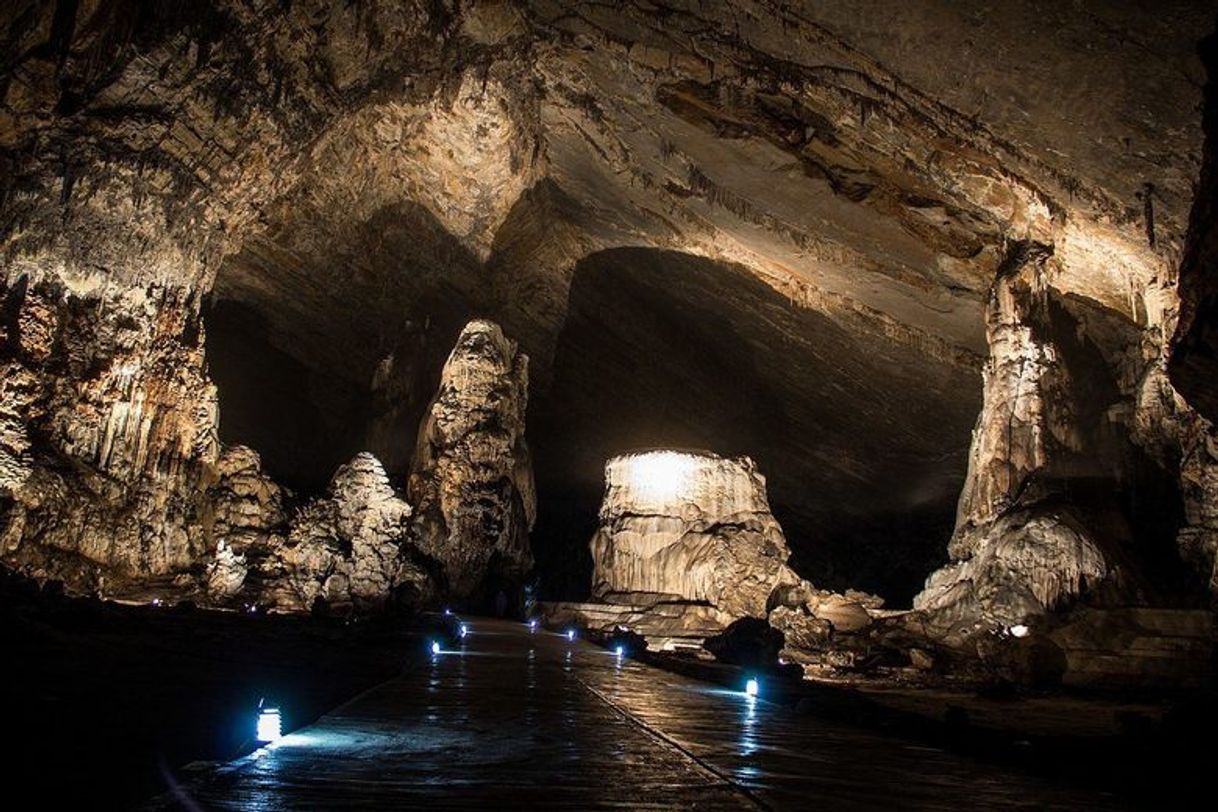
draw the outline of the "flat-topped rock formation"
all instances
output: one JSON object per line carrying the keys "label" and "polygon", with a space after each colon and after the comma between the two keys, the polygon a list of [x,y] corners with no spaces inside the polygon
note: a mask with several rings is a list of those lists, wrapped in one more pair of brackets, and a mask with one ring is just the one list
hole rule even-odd
{"label": "flat-topped rock formation", "polygon": [[786,565],[790,552],[781,528],[769,510],[764,479],[750,459],[671,451],[655,451],[616,457],[606,464],[606,486],[599,527],[590,544],[594,563],[593,594],[606,601],[640,602],[640,597],[687,602],[704,602],[734,617],[765,617],[770,594],[781,584],[797,584],[800,578]]}

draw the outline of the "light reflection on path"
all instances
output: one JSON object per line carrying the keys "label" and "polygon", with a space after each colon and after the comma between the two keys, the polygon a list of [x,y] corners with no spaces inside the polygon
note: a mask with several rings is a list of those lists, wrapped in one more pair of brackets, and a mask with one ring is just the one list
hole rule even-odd
{"label": "light reflection on path", "polygon": [[[501,621],[473,620],[470,635],[455,650],[424,658],[419,666],[370,691],[254,755],[216,769],[184,788],[202,808],[231,810],[441,807],[453,808],[522,807],[589,809],[609,807],[891,809],[1114,808],[1105,797],[1061,790],[1041,781],[934,749],[793,713],[788,709],[650,667],[581,641]],[[187,808],[186,802],[166,799],[149,808]]]}

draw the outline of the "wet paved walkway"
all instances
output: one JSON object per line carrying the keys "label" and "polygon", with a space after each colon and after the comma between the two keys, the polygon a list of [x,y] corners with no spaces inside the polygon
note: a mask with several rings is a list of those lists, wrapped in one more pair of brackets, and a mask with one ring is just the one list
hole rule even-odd
{"label": "wet paved walkway", "polygon": [[154,803],[152,809],[268,810],[378,808],[543,808],[856,809],[1108,809],[1117,805],[1105,796],[1061,789],[1033,777],[974,762],[965,757],[821,720],[625,659],[587,643],[501,621],[475,620],[461,649],[431,657],[429,662],[369,691],[272,746],[186,783],[179,797]]}

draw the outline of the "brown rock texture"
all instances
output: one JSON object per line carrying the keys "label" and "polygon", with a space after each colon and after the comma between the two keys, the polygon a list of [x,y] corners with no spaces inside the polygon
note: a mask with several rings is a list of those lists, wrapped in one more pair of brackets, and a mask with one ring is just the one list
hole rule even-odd
{"label": "brown rock texture", "polygon": [[1032,617],[1067,606],[1080,592],[1095,588],[1112,574],[1112,566],[1085,526],[1068,513],[1040,509],[1010,512],[979,532],[970,556],[933,573],[927,581],[924,591],[915,598],[914,607],[931,615],[932,623],[947,638],[959,640],[978,630],[1001,628],[1021,623]]}
{"label": "brown rock texture", "polygon": [[447,579],[447,594],[461,600],[493,598],[493,590],[521,583],[533,564],[527,536],[536,516],[532,466],[523,430],[528,396],[528,359],[494,322],[472,321],[462,331],[442,371],[439,389],[420,428],[410,480],[409,495],[416,508],[412,537],[424,553],[439,562]]}
{"label": "brown rock texture", "polygon": [[[400,519],[343,529],[331,492],[301,520],[273,493],[308,461],[321,493],[331,470],[364,449],[396,476],[411,471],[417,543],[446,569],[454,593],[474,593],[489,567],[520,578],[531,559],[526,541],[535,499],[524,444],[525,353],[547,415],[604,425],[613,450],[663,445],[703,446],[702,437],[732,437],[725,454],[750,453],[766,471],[787,539],[764,523],[701,529],[712,548],[734,534],[789,545],[843,590],[862,571],[879,582],[892,558],[920,578],[938,524],[963,488],[948,575],[936,575],[931,600],[977,619],[1008,593],[1028,609],[1077,596],[1075,585],[1044,588],[1052,565],[1091,577],[1113,571],[1146,601],[1192,600],[1166,565],[1185,559],[1214,590],[1212,14],[1204,3],[676,2],[11,3],[0,12],[0,554],[7,565],[74,588],[140,596],[149,586],[228,599],[298,578],[289,566],[264,574],[279,547],[300,555],[300,586],[282,599],[303,608],[313,594],[355,603],[396,582],[379,551]],[[603,448],[579,471],[556,468],[547,488],[578,482],[595,506]],[[616,442],[652,412],[655,431],[682,438]],[[251,317],[253,338],[214,316],[229,304]],[[503,324],[519,350],[493,329],[462,333],[476,314]],[[548,460],[577,456],[579,431],[548,448]],[[756,612],[769,569],[733,610]],[[560,521],[551,559],[575,558]],[[750,397],[727,403],[716,398],[737,381]],[[574,401],[554,396],[557,382],[591,394]],[[434,405],[426,399],[459,336]],[[266,351],[252,373],[231,357]],[[685,516],[651,515],[665,535]],[[930,528],[901,536],[917,511]],[[967,426],[984,400],[969,456]]]}
{"label": "brown rock texture", "polygon": [[959,501],[953,554],[959,556],[971,552],[969,531],[998,517],[1017,499],[1029,482],[1065,452],[1081,450],[1068,372],[1050,336],[1046,334],[1048,298],[1043,249],[1026,243],[1014,251],[995,284],[986,313],[987,341],[991,351],[983,370],[983,405],[974,430],[967,477]]}
{"label": "brown rock texture", "polygon": [[11,564],[40,576],[82,580],[93,585],[174,577],[197,567],[206,552],[206,538],[197,519],[201,487],[218,451],[216,391],[203,373],[197,305],[180,292],[157,285],[73,289],[58,281],[19,276],[3,291],[8,319],[2,338],[5,405],[1,421],[0,458],[4,496],[11,501],[3,534],[4,555]]}
{"label": "brown rock texture", "polygon": [[362,452],[336,472],[325,496],[309,502],[293,515],[286,536],[273,538],[266,558],[261,565],[261,577],[268,582],[262,597],[280,609],[308,610],[321,598],[328,607],[366,609],[384,606],[395,589],[405,585],[416,596],[426,595],[426,576],[411,560],[406,540],[412,508],[394,491],[380,462],[370,454]]}
{"label": "brown rock texture", "polygon": [[[1212,593],[1214,586],[1214,460],[1212,425],[1189,407],[1167,379],[1164,342],[1176,319],[1176,299],[1165,286],[1145,291],[1148,325],[1141,327],[1064,297],[1048,283],[1061,265],[1042,245],[1014,245],[996,280],[986,313],[990,356],[984,368],[984,404],[973,434],[969,471],[959,504],[956,529],[948,549],[955,563],[933,574],[913,603],[956,640],[980,629],[1013,624],[1065,606],[1080,598],[1099,603],[1180,599],[1155,591],[1186,589],[1177,575],[1174,588],[1144,536],[1154,533],[1158,546],[1171,539],[1173,517],[1165,508],[1178,498],[1184,514],[1174,539],[1181,559],[1192,567]],[[1152,495],[1138,497],[1139,487]]]}
{"label": "brown rock texture", "polygon": [[726,459],[716,455],[653,451],[617,457],[607,462],[605,495],[600,514],[600,525],[592,540],[593,595],[610,602],[636,602],[640,595],[676,601],[706,602],[732,618],[765,618],[771,594],[780,586],[798,583],[799,579],[786,563],[790,554],[783,533],[769,509],[763,477],[749,458]]}
{"label": "brown rock texture", "polygon": [[206,587],[209,594],[217,600],[232,598],[242,592],[249,570],[250,558],[266,554],[277,539],[272,538],[286,531],[286,515],[283,490],[263,472],[260,459],[256,451],[241,445],[223,449],[216,466],[217,482],[209,489],[210,533],[215,545],[213,559],[208,565]]}
{"label": "brown rock texture", "polygon": [[1009,625],[1062,606],[1080,592],[1106,579],[1113,567],[1085,525],[1070,510],[1042,503],[1058,476],[1066,477],[1070,458],[1085,451],[1075,386],[1061,349],[1054,342],[1043,247],[1027,244],[1014,247],[995,283],[985,317],[991,354],[984,368],[984,402],[973,436],[968,476],[959,501],[956,530],[948,550],[955,562],[931,575],[913,608],[928,611],[952,637],[966,636],[974,630]]}

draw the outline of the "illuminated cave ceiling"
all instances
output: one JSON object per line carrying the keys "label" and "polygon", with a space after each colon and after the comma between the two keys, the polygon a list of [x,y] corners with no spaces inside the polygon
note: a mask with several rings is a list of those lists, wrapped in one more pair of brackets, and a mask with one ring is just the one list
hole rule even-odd
{"label": "illuminated cave ceiling", "polygon": [[[455,335],[471,316],[494,317],[531,357],[530,441],[536,449],[543,539],[579,534],[562,523],[595,507],[599,461],[624,445],[677,444],[757,457],[799,561],[867,587],[894,586],[869,570],[898,567],[897,591],[909,591],[943,550],[981,397],[985,299],[1001,263],[1024,242],[1052,247],[1048,281],[1056,293],[1104,310],[1122,325],[1104,351],[1120,357],[1146,327],[1170,328],[1174,303],[1168,290],[1184,241],[1202,156],[1199,38],[1214,27],[1209,3],[924,3],[857,1],[812,3],[212,3],[206,9],[18,4],[3,12],[7,35],[0,137],[6,180],[3,224],[8,278],[54,265],[71,290],[158,283],[205,300],[210,376],[220,385],[221,439],[255,444],[277,478],[313,490],[357,450],[370,448],[397,474],[408,468],[415,429]],[[883,546],[914,546],[911,564]],[[852,543],[875,552],[852,558]]]}

